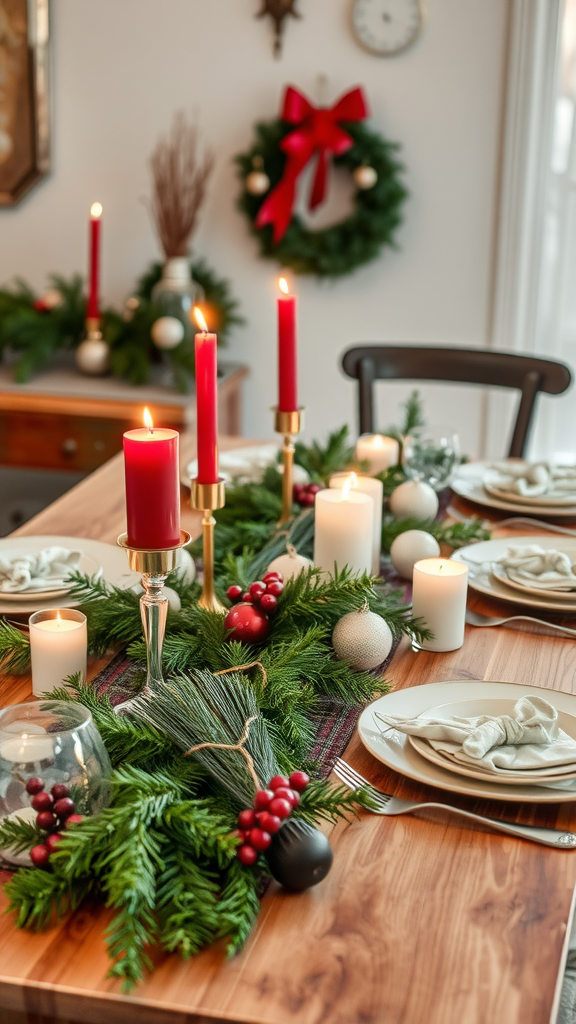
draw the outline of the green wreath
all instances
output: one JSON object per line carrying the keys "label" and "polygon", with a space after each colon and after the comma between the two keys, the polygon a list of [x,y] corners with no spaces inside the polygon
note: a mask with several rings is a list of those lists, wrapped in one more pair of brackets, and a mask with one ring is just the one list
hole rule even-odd
{"label": "green wreath", "polygon": [[357,190],[352,214],[339,223],[318,231],[309,230],[298,215],[294,215],[286,232],[278,244],[273,243],[271,224],[259,229],[255,225],[257,215],[266,195],[252,195],[246,188],[246,179],[255,167],[260,167],[270,180],[270,190],[278,184],[284,173],[286,157],[279,145],[285,135],[294,130],[292,125],[279,118],[256,125],[256,140],[251,149],[235,157],[243,187],[237,206],[248,218],[252,232],[258,240],[261,255],[278,261],[281,266],[300,274],[314,274],[319,277],[339,277],[376,258],[383,246],[395,247],[394,234],[402,220],[401,207],[408,193],[400,178],[404,168],[395,155],[400,145],[387,141],[362,123],[346,122],[341,125],[353,140],[353,145],[345,154],[334,158],[334,164],[349,169],[351,173],[363,165],[373,168],[377,175],[376,183],[370,188]]}

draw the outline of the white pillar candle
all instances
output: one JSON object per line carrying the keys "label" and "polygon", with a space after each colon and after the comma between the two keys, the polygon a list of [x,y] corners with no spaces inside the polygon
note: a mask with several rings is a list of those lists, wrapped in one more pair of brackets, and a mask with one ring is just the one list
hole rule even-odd
{"label": "white pillar candle", "polygon": [[342,488],[347,480],[351,479],[351,489],[368,495],[373,500],[373,526],[371,571],[373,575],[379,575],[381,550],[382,529],[383,491],[383,482],[369,476],[354,473],[350,474],[340,473],[331,477],[329,483],[330,488]]}
{"label": "white pillar candle", "polygon": [[363,434],[358,439],[355,452],[358,461],[368,461],[370,474],[375,475],[384,471],[398,463],[399,459],[399,444],[396,439],[380,434]]}
{"label": "white pillar candle", "polygon": [[61,684],[67,676],[79,672],[85,677],[87,666],[87,635],[86,616],[74,609],[50,609],[34,613],[29,619],[32,679],[33,692],[37,697]]}
{"label": "white pillar candle", "polygon": [[414,618],[421,618],[434,635],[433,639],[423,641],[421,647],[426,650],[438,652],[456,650],[462,646],[464,639],[464,633],[468,575],[467,567],[461,563],[443,558],[427,558],[416,562],[414,566],[412,611]]}
{"label": "white pillar candle", "polygon": [[372,563],[373,501],[368,495],[350,490],[349,485],[342,488],[326,489],[318,492],[315,497],[315,523],[314,564],[333,575],[335,564],[339,571],[346,566],[354,572],[370,572]]}

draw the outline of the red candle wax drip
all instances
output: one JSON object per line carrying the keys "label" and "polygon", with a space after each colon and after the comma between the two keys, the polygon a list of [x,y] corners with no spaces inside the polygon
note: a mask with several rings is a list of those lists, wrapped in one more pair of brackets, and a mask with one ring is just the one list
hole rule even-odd
{"label": "red candle wax drip", "polygon": [[297,391],[297,357],[296,334],[296,296],[288,294],[288,287],[283,277],[279,281],[279,287],[284,293],[278,297],[278,382],[279,388],[278,409],[283,412],[293,412],[298,410]]}
{"label": "red candle wax drip", "polygon": [[125,467],[126,501],[128,545],[135,548],[154,550],[175,547],[180,543],[180,506],[178,432],[171,429],[152,427],[150,419],[150,427],[141,428],[128,431],[123,436]]}
{"label": "red candle wax drip", "polygon": [[94,203],[91,208],[90,231],[89,276],[89,293],[86,312],[87,319],[99,319],[99,261],[101,221],[102,207],[100,203]]}
{"label": "red candle wax drip", "polygon": [[217,406],[217,334],[207,332],[205,322],[200,311],[196,306],[194,313],[197,323],[202,329],[195,337],[196,387],[197,419],[197,448],[198,466],[197,479],[199,483],[208,484],[219,482]]}

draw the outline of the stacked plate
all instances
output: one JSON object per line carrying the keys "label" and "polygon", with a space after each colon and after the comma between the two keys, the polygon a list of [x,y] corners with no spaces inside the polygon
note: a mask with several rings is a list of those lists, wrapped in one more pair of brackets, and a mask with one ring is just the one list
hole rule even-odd
{"label": "stacked plate", "polygon": [[[576,518],[576,485],[574,491],[560,490],[553,486],[543,494],[531,496],[523,496],[510,489],[506,482],[506,477],[500,468],[496,468],[492,462],[480,461],[461,465],[451,486],[452,490],[461,497],[487,507],[503,510],[516,514],[530,513],[543,517],[553,516],[558,517]],[[512,459],[507,461],[516,474],[523,466],[527,468],[531,465],[524,460]],[[506,465],[498,463],[499,467]]]}
{"label": "stacked plate", "polygon": [[478,797],[521,802],[554,803],[576,800],[576,763],[537,769],[491,772],[482,767],[458,762],[449,753],[434,749],[428,741],[418,737],[408,737],[396,730],[386,728],[379,720],[378,714],[412,717],[470,717],[508,714],[518,699],[525,694],[542,697],[557,709],[559,727],[576,741],[576,695],[536,687],[491,681],[456,680],[432,683],[386,694],[363,711],[358,724],[360,738],[368,750],[378,759],[399,773],[417,781],[446,790]]}
{"label": "stacked plate", "polygon": [[576,590],[553,589],[547,586],[545,589],[530,581],[521,579],[517,574],[500,564],[499,560],[506,555],[511,544],[516,548],[525,546],[538,545],[545,550],[559,550],[567,555],[572,564],[576,564],[576,539],[559,536],[554,538],[536,535],[493,540],[466,546],[453,553],[452,558],[467,565],[469,572],[469,584],[471,588],[481,593],[517,604],[553,611],[559,614],[576,612]]}
{"label": "stacked plate", "polygon": [[[139,575],[129,571],[125,552],[116,546],[91,539],[47,535],[35,536],[11,537],[0,539],[0,555],[11,561],[21,556],[50,547],[58,547],[82,552],[77,571],[90,576],[101,576],[108,582],[120,587],[128,587],[139,581]],[[0,613],[29,613],[41,609],[63,606],[72,607],[81,602],[67,598],[71,585],[65,581],[58,588],[48,587],[44,590],[39,589],[0,593]]]}

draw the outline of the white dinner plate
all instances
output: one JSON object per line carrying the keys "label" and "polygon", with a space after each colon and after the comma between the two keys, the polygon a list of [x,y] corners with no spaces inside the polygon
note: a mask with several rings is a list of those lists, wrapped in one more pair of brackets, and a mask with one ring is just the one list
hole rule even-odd
{"label": "white dinner plate", "polygon": [[[485,768],[459,762],[451,758],[440,750],[436,750],[424,737],[408,736],[408,740],[421,756],[455,774],[505,785],[515,785],[526,782],[537,785],[564,782],[576,778],[576,764],[551,767],[533,770],[524,770],[491,772]],[[511,714],[515,703],[512,699],[492,698],[475,699],[452,702],[428,709],[417,717],[426,718],[446,718],[450,717],[471,718],[483,715],[498,716]],[[576,742],[576,717],[566,712],[558,712],[558,726]]]}
{"label": "white dinner plate", "polygon": [[532,585],[527,581],[516,580],[510,577],[503,565],[495,563],[492,567],[492,573],[494,577],[505,585],[524,594],[530,594],[538,596],[548,596],[561,602],[572,602],[576,601],[576,589],[570,590],[556,590],[552,588],[543,588]]}
{"label": "white dinner plate", "polygon": [[[0,592],[0,600],[12,602],[29,602],[33,599],[39,599],[43,601],[55,597],[60,598],[70,590],[70,585],[64,582],[62,586],[43,590],[11,592]],[[101,566],[93,556],[82,551],[77,571],[90,576],[101,576]],[[32,550],[26,542],[26,538],[23,538],[18,549],[14,549],[9,555],[13,559],[28,553]],[[74,550],[80,550],[77,546]]]}
{"label": "white dinner plate", "polygon": [[[253,445],[220,452],[219,459],[219,474],[226,484],[234,480],[240,482],[259,482],[265,469],[276,463],[279,450],[278,444],[272,443],[264,445]],[[197,476],[198,468],[198,463],[196,459],[188,464],[181,476],[181,484],[190,489],[190,481]]]}
{"label": "white dinner plate", "polygon": [[541,592],[535,595],[515,590],[495,576],[493,572],[493,563],[506,553],[511,543],[515,546],[538,543],[545,549],[557,549],[567,553],[572,560],[576,561],[576,539],[560,537],[524,536],[516,538],[495,539],[472,544],[453,552],[451,558],[467,565],[469,586],[480,593],[516,604],[553,611],[559,614],[576,611],[576,593],[568,598],[555,598]]}
{"label": "white dinner plate", "polygon": [[528,502],[519,496],[517,501],[507,500],[503,497],[497,497],[488,493],[484,486],[484,478],[494,463],[490,461],[479,461],[463,464],[458,468],[456,476],[450,485],[454,493],[468,500],[484,506],[510,512],[514,514],[529,513],[533,515],[576,518],[576,500],[570,505],[541,504],[537,505]]}
{"label": "white dinner plate", "polygon": [[560,711],[576,716],[576,695],[528,685],[489,681],[451,680],[432,683],[391,692],[381,697],[363,711],[358,722],[358,730],[361,741],[370,753],[393,770],[422,784],[474,797],[526,803],[559,803],[576,801],[576,782],[569,789],[556,789],[530,784],[504,787],[496,782],[470,778],[454,774],[445,768],[424,759],[412,746],[405,735],[393,729],[381,734],[374,712],[413,717],[441,704],[464,700],[498,698],[516,700],[527,693],[541,696]]}
{"label": "white dinner plate", "polygon": [[[129,570],[126,552],[115,545],[85,538],[45,535],[9,537],[0,539],[0,553],[11,556],[22,551],[37,551],[50,546],[58,546],[82,551],[81,572],[87,571],[90,575],[99,573],[106,582],[126,589],[139,581],[140,575]],[[27,595],[27,600],[20,600],[17,604],[6,595],[0,595],[0,613],[29,613],[45,608],[74,607],[82,602],[69,598],[67,593],[58,592],[55,597],[48,597],[43,593],[34,592]],[[95,567],[94,572],[89,568],[85,570],[83,564]]]}

